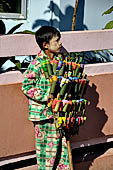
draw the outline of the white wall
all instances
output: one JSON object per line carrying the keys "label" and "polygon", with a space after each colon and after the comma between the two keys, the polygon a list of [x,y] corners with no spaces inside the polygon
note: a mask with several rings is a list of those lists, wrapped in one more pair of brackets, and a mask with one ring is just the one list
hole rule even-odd
{"label": "white wall", "polygon": [[[54,24],[52,25],[56,27],[63,31],[71,30],[73,11],[75,3],[75,0],[28,0],[27,15],[27,20],[19,20],[7,19],[3,19],[4,23],[5,21],[6,29],[7,31],[17,24],[22,22],[23,23],[24,23],[18,31],[27,29],[29,30],[36,31],[39,26],[42,25],[49,25]],[[113,13],[108,15],[102,16],[102,13],[106,10],[113,5],[113,1],[111,0],[79,0],[78,11],[76,27],[77,30],[96,30],[104,28],[105,24],[109,21],[113,19]],[[49,11],[49,8],[50,2],[53,2],[53,11]],[[51,21],[52,18],[52,23]]]}
{"label": "white wall", "polygon": [[[111,0],[79,0],[78,9],[77,14],[78,12],[77,18],[76,29],[79,30],[98,30],[103,29],[105,25],[108,21],[113,20],[113,13],[110,13],[112,14],[102,16],[102,13],[108,9],[112,6],[113,6],[113,1]],[[65,25],[68,29],[70,28],[71,30],[71,21],[73,10],[74,5],[75,7],[75,0],[65,1],[67,0],[61,0],[60,3],[60,7],[62,12],[64,16],[63,20],[62,18],[63,23],[61,23],[60,28],[66,30],[66,28],[62,28],[64,27],[61,25]],[[70,27],[69,25],[70,23]]]}
{"label": "white wall", "polygon": [[113,6],[113,0],[86,0],[85,5],[85,12],[84,10],[85,15],[84,22],[87,26],[89,30],[96,30],[104,28],[107,22],[110,22],[108,21],[113,20],[113,13],[110,13],[112,14],[102,16],[102,13],[108,9],[112,6]]}

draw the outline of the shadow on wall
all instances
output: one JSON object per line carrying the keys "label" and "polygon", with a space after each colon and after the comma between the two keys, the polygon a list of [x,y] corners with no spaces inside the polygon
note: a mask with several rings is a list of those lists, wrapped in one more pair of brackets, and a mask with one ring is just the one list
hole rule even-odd
{"label": "shadow on wall", "polygon": [[[108,116],[107,116],[105,111],[104,108],[101,109],[97,106],[99,102],[99,95],[95,88],[97,88],[95,84],[92,84],[88,86],[87,93],[85,98],[87,99],[88,103],[86,108],[86,112],[87,120],[85,124],[85,125],[80,127],[80,131],[78,136],[73,136],[71,142],[83,141],[97,138],[102,137],[106,136],[105,135],[102,131],[103,128],[108,119]],[[73,161],[75,165],[76,170],[83,170],[81,169],[88,170],[92,166],[95,159],[101,155],[105,153],[108,148],[112,146],[107,146],[108,144],[105,144],[106,146],[103,146],[104,144],[98,144],[96,145],[95,145],[84,147],[77,148],[73,150]],[[104,143],[106,142],[106,138],[102,140]]]}
{"label": "shadow on wall", "polygon": [[101,109],[97,106],[99,101],[99,95],[97,91],[96,92],[96,88],[97,88],[95,84],[91,84],[93,85],[89,85],[87,91],[86,97],[85,97],[87,100],[86,112],[87,120],[85,124],[85,125],[80,127],[80,131],[78,136],[73,136],[71,140],[73,142],[77,142],[87,140],[93,139],[105,136],[103,132],[102,131],[103,128],[108,119],[108,117],[105,112],[104,108]]}
{"label": "shadow on wall", "polygon": [[[34,22],[32,28],[33,29],[37,28],[38,26],[42,26],[46,25],[55,26],[55,27],[60,29],[60,31],[71,31],[72,27],[72,21],[74,8],[71,6],[67,6],[65,10],[65,14],[63,14],[63,13],[60,8],[59,8],[57,4],[56,4],[52,1],[50,1],[50,5],[49,5],[47,10],[44,13],[44,14],[49,13],[51,13],[51,17],[50,20],[39,19]],[[84,10],[85,0],[81,0],[80,2],[79,0],[78,6],[76,22],[76,29],[74,30],[88,30],[87,26],[83,24],[84,16]],[[53,15],[54,16],[59,19],[53,19]]]}
{"label": "shadow on wall", "polygon": [[[72,23],[73,13],[74,9],[73,6],[67,6],[65,10],[65,13],[62,12],[60,8],[59,8],[57,4],[56,4],[52,1],[51,0],[47,10],[44,13],[44,14],[49,13],[51,14],[51,16],[50,20],[39,19],[35,20],[35,21],[32,26],[32,29],[35,29],[40,26],[46,26],[44,25],[54,26],[60,30],[61,32],[64,31],[71,31],[72,29]],[[107,50],[106,50],[99,52],[100,51],[94,52],[87,52],[85,53],[84,62],[85,64],[100,63],[108,62],[113,61],[113,57],[110,57],[110,52]],[[80,0],[78,3],[77,13],[76,20],[75,31],[86,30],[88,30],[88,28],[85,24],[84,26],[84,12],[85,0]],[[52,17],[55,16],[55,19]]]}
{"label": "shadow on wall", "polygon": [[105,113],[105,112],[104,108],[101,109],[97,106],[99,102],[99,95],[97,91],[96,92],[96,88],[97,88],[95,84],[92,84],[92,86],[89,86],[87,91],[87,95],[86,98],[88,102],[88,104],[86,108],[87,119],[86,128],[88,136],[88,138],[96,138],[105,136],[103,132],[102,131],[103,128],[108,119],[108,117]]}

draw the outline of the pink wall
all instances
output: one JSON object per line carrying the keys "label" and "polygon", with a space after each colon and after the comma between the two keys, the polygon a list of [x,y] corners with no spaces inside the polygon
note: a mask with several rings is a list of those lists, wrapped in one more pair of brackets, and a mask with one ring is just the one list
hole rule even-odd
{"label": "pink wall", "polygon": [[[113,36],[113,30],[111,29],[107,30],[103,30],[89,31],[75,31],[61,32],[62,36],[61,40],[65,49],[69,52],[91,51],[93,50],[112,49],[113,47],[113,42],[112,44]],[[39,49],[35,41],[34,35],[22,34],[14,34],[12,35],[6,35],[0,36],[0,57],[14,56],[17,55],[35,55]]]}
{"label": "pink wall", "polygon": [[0,85],[0,116],[1,114],[0,123],[0,157],[4,157],[12,155],[21,154],[19,153],[29,152],[33,150],[34,148],[34,141],[33,143],[34,136],[33,125],[32,123],[28,121],[28,101],[26,97],[23,94],[21,90],[21,84],[19,83],[12,83],[14,84],[10,84]]}
{"label": "pink wall", "polygon": [[[14,155],[22,153],[29,152],[34,150],[34,129],[33,125],[28,119],[28,100],[23,94],[21,90],[21,83],[12,83],[8,84],[4,84],[0,85],[0,108],[1,112],[0,127],[1,125],[0,132],[0,157],[5,157],[10,155]],[[113,80],[113,73],[108,73],[110,74],[103,74],[92,76],[88,76],[90,83],[87,91],[86,98],[88,100],[88,104],[86,113],[87,117],[87,120],[85,125],[80,127],[80,132],[78,136],[76,136],[72,137],[72,147],[78,147],[82,145],[89,145],[98,143],[102,142],[106,142],[110,139],[113,140],[113,115],[112,117],[113,110],[112,106],[113,96],[113,88],[112,84]]]}
{"label": "pink wall", "polygon": [[86,145],[86,146],[94,144],[103,142],[107,142],[110,140],[112,140],[113,142],[113,113],[113,106],[112,108],[113,102],[113,84],[112,86],[113,78],[113,73],[108,73],[110,74],[102,74],[93,76],[89,76],[88,78],[90,81],[88,89],[87,88],[86,98],[88,102],[86,109],[87,120],[85,125],[83,126],[81,126],[79,135],[72,138],[72,145],[73,147],[77,147],[81,145]]}

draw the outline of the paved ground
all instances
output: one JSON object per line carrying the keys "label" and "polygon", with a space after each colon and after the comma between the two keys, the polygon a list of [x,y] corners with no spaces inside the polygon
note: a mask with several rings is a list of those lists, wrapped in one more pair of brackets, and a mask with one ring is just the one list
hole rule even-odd
{"label": "paved ground", "polygon": [[[97,145],[88,147],[80,148],[76,149],[72,151],[73,159],[74,166],[76,170],[113,170],[113,142],[109,142],[111,143],[101,144]],[[37,170],[36,161],[35,157],[34,159],[33,157],[32,159],[21,161],[14,163],[2,166],[1,168],[0,166],[0,170]]]}

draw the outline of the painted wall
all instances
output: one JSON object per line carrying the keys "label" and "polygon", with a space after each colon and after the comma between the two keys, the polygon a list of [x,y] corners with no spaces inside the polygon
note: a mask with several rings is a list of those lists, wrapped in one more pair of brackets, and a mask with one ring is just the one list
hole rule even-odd
{"label": "painted wall", "polygon": [[[103,28],[104,28],[105,24],[109,21],[113,19],[113,13],[108,15],[102,16],[102,13],[112,6],[113,5],[113,1],[111,0],[79,0],[78,6],[77,17],[76,30],[99,30]],[[75,0],[71,0],[67,2],[68,1],[62,0],[60,2],[60,7],[62,12],[64,16],[64,18],[62,19],[65,24],[61,23],[60,22],[60,26],[61,30],[66,30],[66,28],[67,26],[67,30],[71,29],[71,19],[69,22],[69,18],[72,18],[73,12],[73,8],[75,4]],[[66,26],[64,29],[63,26],[63,25]]]}
{"label": "painted wall", "polygon": [[91,0],[86,0],[85,4],[85,8],[84,13],[85,14],[84,21],[85,25],[87,25],[87,28],[90,30],[96,30],[104,28],[105,25],[108,21],[113,20],[113,13],[111,14],[102,16],[102,13],[108,9],[113,5],[113,1],[111,0],[95,0],[97,1]]}
{"label": "painted wall", "polygon": [[[48,7],[50,3],[50,0],[40,0],[36,1],[38,0],[31,1],[33,0],[28,0],[27,9],[27,19],[25,20],[4,19],[3,20],[5,23],[7,31],[11,29],[14,26],[19,23],[25,23],[20,27],[22,28],[18,29],[19,31],[22,30],[26,30],[26,29],[30,30],[35,31],[39,24],[40,22],[41,24],[41,20],[48,21],[48,24],[50,19],[51,19],[51,13],[49,12],[44,12],[48,10]],[[46,24],[47,26],[47,23],[43,23]]]}
{"label": "painted wall", "polygon": [[[0,83],[0,111],[1,116],[0,123],[1,128],[0,129],[0,159],[3,157],[11,156],[23,153],[31,152],[35,149],[34,142],[34,130],[33,123],[28,120],[28,100],[22,92],[21,89],[22,84],[18,82],[12,83],[3,83],[5,84]],[[87,120],[84,126],[80,126],[80,132],[78,136],[73,136],[71,140],[72,148],[77,148],[81,146],[87,146],[95,144],[109,142],[110,140],[113,141],[113,117],[112,115],[113,111],[113,107],[111,107],[113,104],[113,88],[112,84],[113,80],[113,73],[107,74],[100,74],[87,77],[90,81],[85,98],[87,99],[88,103],[86,110]],[[9,73],[12,78],[12,82],[17,77],[17,73],[12,73],[14,74]],[[23,78],[22,73],[18,73],[18,78],[19,76],[22,82]],[[89,68],[93,70],[94,65]],[[8,73],[7,75],[7,81],[8,79]]]}
{"label": "painted wall", "polygon": [[[71,30],[71,25],[73,13],[74,6],[75,4],[75,0],[68,0],[70,1],[62,0],[38,0],[31,1],[33,0],[28,0],[27,11],[27,20],[21,20],[3,19],[3,20],[6,26],[7,31],[17,24],[21,22],[25,24],[19,29],[17,30],[23,30],[28,29],[34,31],[41,25],[52,25],[58,28],[62,31]],[[101,15],[103,12],[113,5],[113,4],[112,0],[99,0],[101,1],[95,0],[80,0],[78,6],[78,11],[76,27],[77,30],[96,30],[104,28],[105,24],[113,18],[113,14],[108,15],[104,16]]]}

